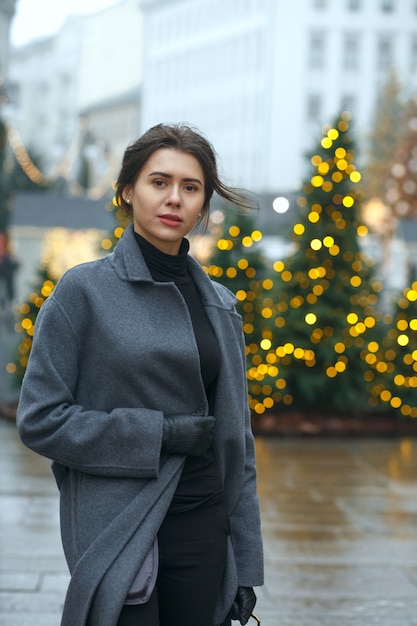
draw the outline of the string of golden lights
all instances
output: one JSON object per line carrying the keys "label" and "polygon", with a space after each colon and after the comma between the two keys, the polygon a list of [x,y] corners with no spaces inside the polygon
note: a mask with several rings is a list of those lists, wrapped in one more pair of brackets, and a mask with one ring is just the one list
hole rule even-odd
{"label": "string of golden lights", "polygon": [[[53,183],[61,177],[66,180],[73,195],[80,195],[83,191],[82,187],[70,176],[71,165],[80,156],[82,149],[82,139],[86,131],[86,122],[80,121],[79,128],[73,141],[69,147],[67,153],[62,156],[60,160],[49,174],[44,174],[33,162],[16,127],[10,121],[6,125],[6,131],[9,142],[17,161],[25,174],[32,182],[40,186],[46,186]],[[117,161],[113,155],[109,155],[107,159],[107,166],[105,171],[93,187],[88,190],[87,195],[93,200],[98,200],[105,196],[111,187],[118,165]]]}

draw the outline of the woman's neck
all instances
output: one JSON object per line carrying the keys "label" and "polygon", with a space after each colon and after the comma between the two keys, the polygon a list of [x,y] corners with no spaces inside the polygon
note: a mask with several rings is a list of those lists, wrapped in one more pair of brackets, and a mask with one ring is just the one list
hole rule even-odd
{"label": "woman's neck", "polygon": [[136,232],[134,232],[136,240],[140,248],[146,263],[154,279],[160,280],[162,279],[175,281],[188,279],[187,260],[189,247],[189,243],[187,239],[183,239],[179,251],[177,255],[171,255],[160,250],[143,237]]}

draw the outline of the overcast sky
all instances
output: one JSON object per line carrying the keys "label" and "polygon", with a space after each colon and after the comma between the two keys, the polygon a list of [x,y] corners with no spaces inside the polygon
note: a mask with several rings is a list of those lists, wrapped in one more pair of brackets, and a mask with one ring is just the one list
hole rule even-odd
{"label": "overcast sky", "polygon": [[95,12],[117,3],[120,0],[17,0],[16,5],[16,12],[12,22],[11,35],[11,44],[14,46],[20,46],[36,39],[48,36],[56,32],[60,27],[66,18],[71,14],[85,14]]}

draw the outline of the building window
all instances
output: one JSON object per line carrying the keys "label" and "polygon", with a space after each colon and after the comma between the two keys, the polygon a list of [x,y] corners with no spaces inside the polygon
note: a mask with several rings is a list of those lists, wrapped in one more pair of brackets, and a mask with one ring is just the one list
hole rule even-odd
{"label": "building window", "polygon": [[395,7],[395,0],[381,0],[381,10],[384,12],[393,12]]}
{"label": "building window", "polygon": [[383,34],[380,38],[378,42],[377,57],[377,64],[378,70],[383,71],[388,71],[393,64],[393,44],[392,37]]}
{"label": "building window", "polygon": [[310,67],[315,69],[319,69],[324,67],[325,57],[325,36],[321,33],[312,33],[310,37],[309,58],[309,63]]}
{"label": "building window", "polygon": [[317,94],[310,94],[307,101],[307,117],[308,121],[312,122],[320,120],[321,115],[321,110],[322,100],[321,95]]}
{"label": "building window", "polygon": [[346,95],[342,97],[341,106],[343,111],[349,112],[353,115],[355,114],[356,110],[356,100],[355,96],[350,95]]}
{"label": "building window", "polygon": [[359,11],[361,8],[361,0],[347,0],[347,4],[348,10],[353,11]]}
{"label": "building window", "polygon": [[360,51],[359,41],[359,37],[357,33],[347,33],[345,36],[344,42],[343,61],[345,70],[354,70],[358,69],[359,65]]}

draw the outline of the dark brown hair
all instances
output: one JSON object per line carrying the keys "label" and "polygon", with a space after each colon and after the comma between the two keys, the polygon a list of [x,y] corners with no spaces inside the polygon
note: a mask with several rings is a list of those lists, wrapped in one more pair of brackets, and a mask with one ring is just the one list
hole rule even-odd
{"label": "dark brown hair", "polygon": [[251,203],[240,189],[227,186],[220,180],[218,172],[216,154],[210,142],[199,132],[184,124],[158,124],[148,130],[125,150],[120,172],[116,184],[116,200],[128,215],[132,216],[132,207],[123,199],[123,190],[134,185],[144,165],[154,152],[161,148],[172,148],[192,155],[197,159],[203,171],[204,176],[205,192],[204,203],[199,221],[207,225],[209,216],[210,202],[214,192],[226,200],[244,209],[251,208]]}

